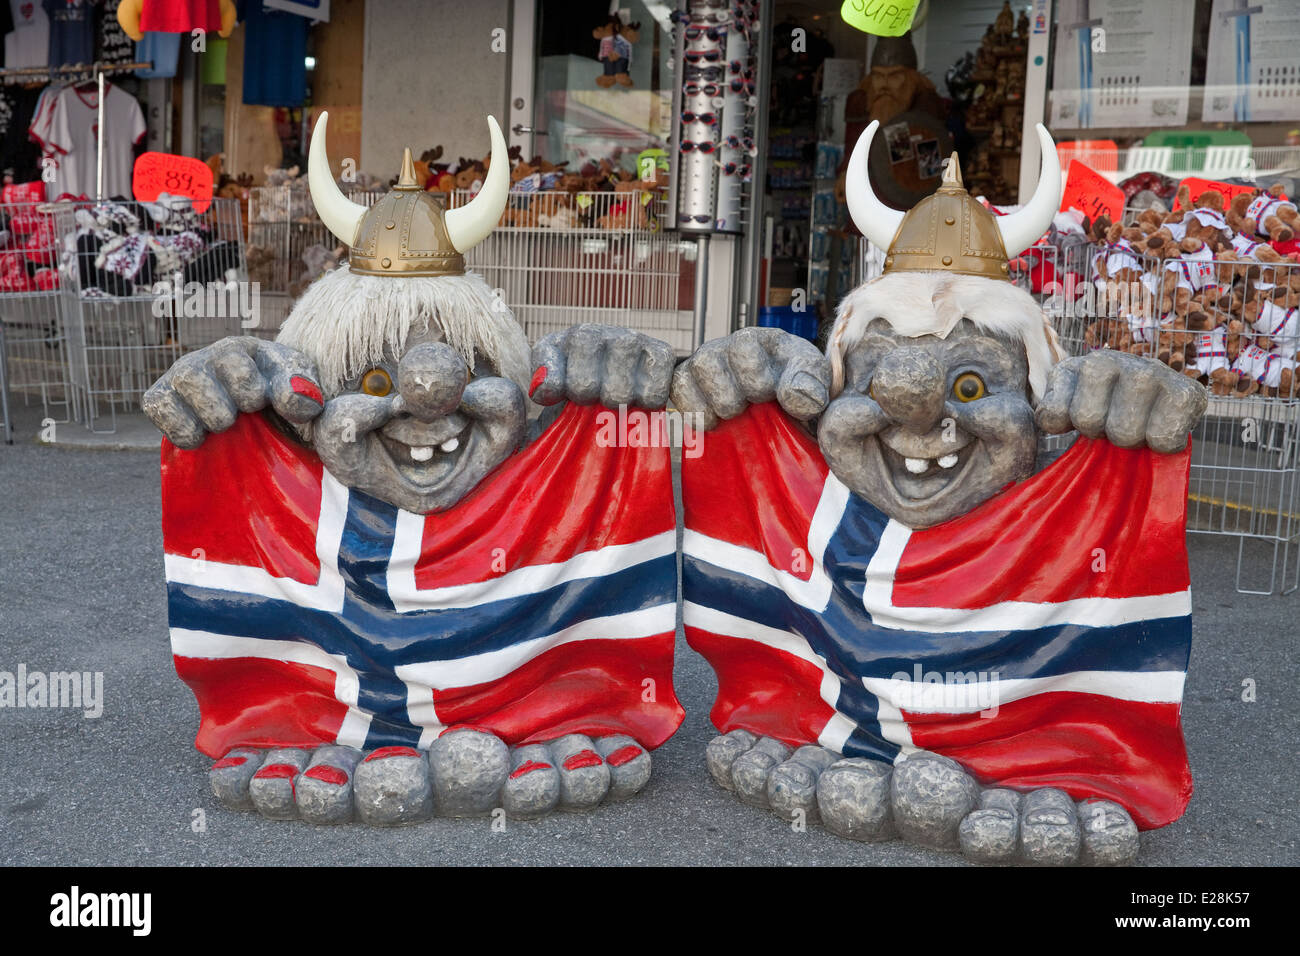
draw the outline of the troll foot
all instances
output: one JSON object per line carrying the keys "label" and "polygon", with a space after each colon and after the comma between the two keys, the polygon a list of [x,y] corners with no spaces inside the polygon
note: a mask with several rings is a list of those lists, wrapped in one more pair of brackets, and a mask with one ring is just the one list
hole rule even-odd
{"label": "troll foot", "polygon": [[426,754],[410,747],[383,747],[365,754],[355,748],[327,745],[312,750],[236,748],[215,763],[209,773],[210,786],[219,803],[229,809],[253,810],[270,819],[301,820],[322,826],[356,821],[373,826],[395,826],[416,823],[435,817],[487,816],[501,808],[509,819],[534,819],[555,810],[584,811],[637,794],[650,779],[651,755],[629,736],[617,735],[593,739],[574,733],[546,743],[511,747],[490,733],[456,729],[437,739]]}
{"label": "troll foot", "polygon": [[843,838],[872,842],[897,839],[937,849],[959,851],[967,858],[978,863],[1025,863],[1041,865],[1123,865],[1133,862],[1139,850],[1139,831],[1128,813],[1113,801],[1088,799],[1077,803],[1060,789],[1044,788],[1024,794],[1006,788],[983,788],[952,759],[926,752],[915,753],[897,765],[860,758],[846,758],[818,746],[791,747],[772,738],[758,738],[746,731],[736,730],[710,741],[705,760],[715,781],[748,805],[767,808],[782,818],[820,822],[829,831]]}

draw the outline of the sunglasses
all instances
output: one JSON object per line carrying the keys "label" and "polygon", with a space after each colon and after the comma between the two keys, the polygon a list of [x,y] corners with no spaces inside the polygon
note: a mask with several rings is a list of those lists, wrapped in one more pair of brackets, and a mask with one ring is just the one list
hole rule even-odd
{"label": "sunglasses", "polygon": [[755,89],[753,81],[739,78],[734,78],[730,80],[729,85],[731,92],[738,94],[742,93],[753,94]]}
{"label": "sunglasses", "polygon": [[713,221],[713,217],[708,214],[693,214],[691,215],[682,215],[679,218],[687,222],[691,222],[708,223]]}
{"label": "sunglasses", "polygon": [[719,49],[705,51],[686,51],[684,55],[687,62],[693,64],[702,60],[708,62],[715,62],[721,59],[722,53]]}
{"label": "sunglasses", "polygon": [[749,176],[751,172],[751,166],[748,164],[740,164],[733,162],[727,162],[720,165],[723,175],[735,175],[738,171],[742,178]]}
{"label": "sunglasses", "polygon": [[687,140],[680,143],[680,151],[683,153],[689,153],[693,151],[697,151],[703,154],[711,154],[717,148],[717,144],[711,141],[706,141],[696,142]]}
{"label": "sunglasses", "polygon": [[682,120],[686,123],[693,123],[697,122],[715,126],[718,122],[718,117],[716,113],[712,112],[698,113],[691,111],[684,111],[682,114]]}
{"label": "sunglasses", "polygon": [[688,65],[685,69],[684,79],[689,80],[700,80],[716,82],[723,80],[724,69],[720,66],[716,67],[697,67]]}
{"label": "sunglasses", "polygon": [[754,151],[754,142],[752,138],[748,137],[741,138],[735,135],[730,135],[725,138],[724,143],[728,148],[735,149],[743,149],[750,151]]}
{"label": "sunglasses", "polygon": [[712,97],[720,95],[723,89],[719,86],[711,83],[702,85],[698,83],[689,82],[684,85],[683,90],[687,96],[704,95]]}
{"label": "sunglasses", "polygon": [[691,25],[686,28],[685,35],[688,40],[698,40],[702,35],[711,40],[719,40],[725,38],[727,34],[727,28],[722,26],[712,27],[707,27],[699,25]]}
{"label": "sunglasses", "polygon": [[734,60],[729,63],[728,68],[731,73],[741,76],[746,80],[752,80],[753,76],[753,72],[752,68],[746,68],[741,60]]}

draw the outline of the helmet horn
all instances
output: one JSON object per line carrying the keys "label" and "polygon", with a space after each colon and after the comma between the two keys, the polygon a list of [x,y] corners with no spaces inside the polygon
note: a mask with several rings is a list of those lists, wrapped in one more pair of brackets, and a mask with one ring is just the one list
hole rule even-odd
{"label": "helmet horn", "polygon": [[510,185],[510,161],[504,137],[495,118],[489,115],[487,119],[492,145],[490,165],[482,187],[477,195],[465,206],[448,210],[443,217],[448,237],[454,249],[463,254],[486,238],[498,224],[508,202]]}
{"label": "helmet horn", "polygon": [[870,184],[868,165],[868,157],[873,137],[880,124],[873,120],[859,138],[852,153],[846,172],[846,199],[853,222],[864,236],[874,245],[884,250],[888,249],[904,218],[904,213],[887,207],[875,196]]}
{"label": "helmet horn", "polygon": [[308,177],[311,196],[319,217],[333,235],[350,247],[356,239],[356,232],[368,208],[346,198],[336,183],[330,168],[326,147],[328,112],[321,112],[314,130],[308,158]]}
{"label": "helmet horn", "polygon": [[1042,167],[1038,184],[1033,196],[1022,208],[996,220],[1008,257],[1014,257],[1037,241],[1048,229],[1060,205],[1062,188],[1060,162],[1053,139],[1042,123],[1036,125],[1042,157]]}

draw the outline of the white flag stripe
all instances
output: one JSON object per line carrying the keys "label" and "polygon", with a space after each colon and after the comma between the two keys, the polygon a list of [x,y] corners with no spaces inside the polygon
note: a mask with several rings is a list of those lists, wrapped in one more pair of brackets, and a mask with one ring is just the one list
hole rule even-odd
{"label": "white flag stripe", "polygon": [[431,589],[418,589],[415,580],[415,567],[421,552],[426,516],[400,511],[397,518],[392,556],[388,566],[387,587],[397,612],[473,607],[489,600],[504,600],[532,594],[573,581],[618,573],[645,562],[674,554],[676,548],[675,531],[668,531],[637,541],[583,552],[565,561],[523,567],[483,581]]}
{"label": "white flag stripe", "polygon": [[892,594],[897,567],[913,531],[891,519],[882,534],[879,546],[867,569],[862,603],[874,623],[883,628],[938,633],[1027,630],[1064,625],[1109,627],[1162,618],[1188,616],[1191,612],[1190,590],[1155,595],[1120,598],[1095,597],[1056,602],[1002,602],[975,609],[932,607],[898,607],[893,603]]}
{"label": "white flag stripe", "polygon": [[336,613],[343,611],[344,583],[336,565],[348,509],[348,489],[326,471],[322,478],[322,495],[316,540],[316,555],[321,568],[317,584],[307,584],[293,579],[273,576],[263,568],[215,562],[202,557],[164,554],[165,575],[167,582],[219,590],[241,592],[271,599],[288,601],[300,607]]}
{"label": "white flag stripe", "polygon": [[371,717],[357,708],[359,696],[359,676],[341,655],[331,655],[314,645],[296,641],[286,641],[224,635],[205,631],[172,627],[170,631],[172,652],[177,657],[206,660],[222,660],[240,658],[257,658],[313,666],[335,673],[334,697],[349,708],[337,737],[337,743],[360,747],[364,742]]}
{"label": "white flag stripe", "polygon": [[[1155,595],[1119,598],[1096,597],[1057,602],[1000,602],[983,608],[899,607],[893,604],[892,593],[897,568],[913,530],[891,519],[884,529],[865,574],[863,605],[874,623],[882,628],[937,633],[1026,630],[1065,625],[1109,627],[1162,618],[1188,616],[1191,612],[1190,590]],[[808,582],[773,566],[763,553],[686,529],[683,541],[683,554],[781,589],[798,606],[821,613],[827,608],[833,586],[822,562],[826,547],[841,519],[850,492],[833,476],[829,474],[809,531],[809,552],[815,561]]]}
{"label": "white flag stripe", "polygon": [[764,554],[756,550],[727,542],[686,528],[683,539],[683,553],[723,568],[762,580],[786,593],[798,605],[822,612],[829,602],[832,584],[822,565],[825,548],[839,524],[850,493],[845,486],[829,474],[810,523],[806,550],[813,567],[807,581],[793,574],[773,567]]}
{"label": "white flag stripe", "polygon": [[866,690],[901,711],[930,714],[964,714],[977,713],[1041,694],[1063,692],[1090,694],[1140,703],[1181,703],[1186,673],[1179,671],[1076,671],[1058,675],[1029,678],[1004,678],[982,673],[974,674],[974,680],[958,680],[946,683],[931,683],[891,678],[863,678]]}
{"label": "white flag stripe", "polygon": [[[817,667],[823,673],[819,685],[819,697],[835,711],[841,689],[841,680],[829,667],[824,657],[816,653],[806,639],[796,634],[687,601],[683,603],[683,623],[721,636],[754,641],[765,646],[788,653]],[[837,712],[821,731],[821,744],[840,753],[842,745],[854,728],[852,722]]]}
{"label": "white flag stripe", "polygon": [[501,679],[547,651],[571,643],[592,640],[631,640],[651,637],[674,631],[676,624],[676,604],[668,603],[621,614],[583,620],[549,635],[479,654],[452,660],[422,662],[398,665],[394,674],[408,686],[407,711],[412,723],[423,728],[419,745],[426,748],[444,729],[432,697],[432,691],[477,685]]}

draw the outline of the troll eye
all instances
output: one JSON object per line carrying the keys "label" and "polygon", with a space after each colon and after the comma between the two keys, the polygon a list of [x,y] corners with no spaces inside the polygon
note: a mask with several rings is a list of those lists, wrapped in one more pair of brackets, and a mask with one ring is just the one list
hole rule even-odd
{"label": "troll eye", "polygon": [[383,368],[373,368],[365,373],[362,377],[359,389],[365,394],[377,397],[387,396],[392,390],[392,381],[390,376]]}
{"label": "troll eye", "polygon": [[977,400],[985,396],[986,392],[986,387],[982,378],[976,372],[967,372],[958,376],[954,382],[952,390],[954,397],[959,401],[965,403]]}

